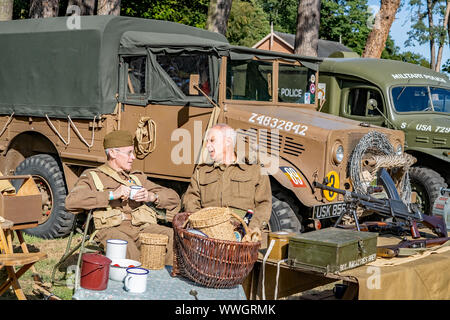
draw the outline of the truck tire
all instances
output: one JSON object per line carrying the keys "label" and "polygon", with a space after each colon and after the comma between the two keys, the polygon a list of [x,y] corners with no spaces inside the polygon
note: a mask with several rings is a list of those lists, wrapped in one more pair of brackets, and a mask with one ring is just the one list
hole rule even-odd
{"label": "truck tire", "polygon": [[272,231],[280,231],[295,232],[299,233],[303,231],[301,222],[298,216],[297,216],[289,203],[281,200],[274,196],[272,196],[272,211],[269,223],[270,229]]}
{"label": "truck tire", "polygon": [[433,170],[429,168],[418,166],[409,168],[409,173],[411,185],[411,189],[417,193],[417,198],[416,202],[422,212],[428,215],[432,215],[432,208],[436,199],[440,194],[440,187],[448,187],[444,179],[440,174]]}
{"label": "truck tire", "polygon": [[40,220],[37,227],[24,230],[27,234],[46,239],[52,239],[65,236],[69,234],[74,220],[74,215],[65,210],[65,200],[67,193],[63,171],[59,164],[53,156],[46,154],[39,154],[27,158],[16,167],[15,175],[32,175],[36,184],[43,195],[43,219]]}

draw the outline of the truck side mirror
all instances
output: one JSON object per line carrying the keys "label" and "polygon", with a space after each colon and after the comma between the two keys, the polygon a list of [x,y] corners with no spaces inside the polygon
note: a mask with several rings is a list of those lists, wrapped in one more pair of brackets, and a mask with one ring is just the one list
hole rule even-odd
{"label": "truck side mirror", "polygon": [[200,93],[197,89],[198,86],[199,88],[199,81],[200,77],[199,74],[190,74],[189,87],[189,95],[199,95]]}
{"label": "truck side mirror", "polygon": [[367,109],[372,111],[377,109],[378,105],[377,100],[375,99],[369,99],[367,102]]}

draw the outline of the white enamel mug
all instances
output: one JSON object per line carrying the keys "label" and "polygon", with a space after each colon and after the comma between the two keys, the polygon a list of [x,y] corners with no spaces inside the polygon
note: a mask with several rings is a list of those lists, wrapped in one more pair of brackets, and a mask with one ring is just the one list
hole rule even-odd
{"label": "white enamel mug", "polygon": [[126,291],[136,293],[142,293],[146,291],[147,279],[148,274],[149,272],[148,270],[144,268],[135,267],[133,268],[127,268],[127,275],[124,279],[124,286]]}
{"label": "white enamel mug", "polygon": [[132,201],[134,199],[135,195],[142,187],[143,186],[134,185],[130,187],[130,193],[129,197]]}
{"label": "white enamel mug", "polygon": [[126,240],[116,239],[108,239],[106,245],[106,257],[107,257],[112,260],[115,259],[126,259],[127,246],[128,242]]}

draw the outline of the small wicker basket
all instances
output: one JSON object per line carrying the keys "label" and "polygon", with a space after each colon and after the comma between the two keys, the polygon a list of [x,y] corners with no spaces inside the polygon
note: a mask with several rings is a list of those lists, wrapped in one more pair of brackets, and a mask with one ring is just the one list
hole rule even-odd
{"label": "small wicker basket", "polygon": [[232,216],[232,212],[229,208],[215,207],[207,207],[209,208],[204,208],[190,215],[188,221],[186,221],[190,223],[191,227],[204,233],[210,238],[218,239],[220,240],[237,241],[234,233],[234,227],[230,220]]}
{"label": "small wicker basket", "polygon": [[159,234],[145,233],[141,233],[139,236],[141,243],[141,247],[140,249],[141,253],[141,257],[140,261],[143,268],[154,270],[158,270],[164,268],[165,264],[166,247],[169,240],[167,235]]}

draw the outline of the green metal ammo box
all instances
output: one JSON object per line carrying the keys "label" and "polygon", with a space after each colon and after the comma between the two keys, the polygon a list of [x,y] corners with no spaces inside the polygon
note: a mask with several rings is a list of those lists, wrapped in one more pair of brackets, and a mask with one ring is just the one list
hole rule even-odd
{"label": "green metal ammo box", "polygon": [[323,229],[296,235],[289,239],[288,259],[291,264],[297,267],[327,273],[339,272],[360,266],[370,262],[376,260],[377,233],[367,232],[330,227]]}

